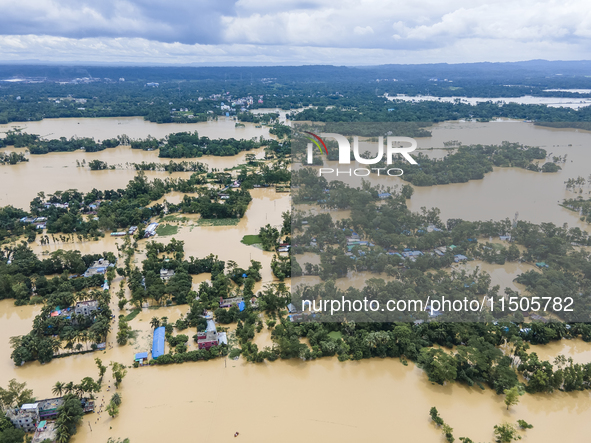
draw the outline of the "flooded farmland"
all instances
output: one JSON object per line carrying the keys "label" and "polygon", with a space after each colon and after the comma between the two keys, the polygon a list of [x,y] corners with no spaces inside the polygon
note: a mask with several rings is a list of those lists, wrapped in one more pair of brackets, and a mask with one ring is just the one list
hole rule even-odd
{"label": "flooded farmland", "polygon": [[[431,385],[425,373],[412,363],[405,367],[398,359],[378,359],[342,362],[329,358],[306,362],[297,359],[256,364],[228,359],[130,369],[119,390],[123,398],[119,416],[111,420],[105,413],[87,415],[74,438],[73,443],[106,442],[109,437],[128,438],[133,442],[198,440],[208,442],[230,441],[237,430],[242,441],[252,442],[313,440],[330,442],[371,441],[442,442],[441,431],[432,424],[427,413],[435,405],[457,436],[465,436],[477,441],[491,441],[493,425],[522,418],[535,426],[525,434],[524,440],[533,442],[580,441],[580,436],[590,434],[591,395],[587,392],[524,395],[519,405],[507,412],[502,399],[491,390],[457,384]],[[409,205],[413,211],[423,206],[441,208],[441,218],[502,219],[519,212],[519,218],[536,222],[547,221],[585,228],[576,214],[557,206],[557,202],[574,193],[565,191],[564,180],[579,175],[587,176],[591,134],[581,131],[548,129],[521,122],[499,122],[491,123],[442,123],[432,128],[433,137],[418,140],[421,148],[443,148],[443,142],[454,140],[469,143],[493,144],[506,140],[542,147],[555,155],[568,154],[568,161],[557,174],[542,174],[518,169],[496,168],[481,181],[416,189]],[[10,358],[9,337],[27,333],[40,306],[14,307],[12,299],[0,301],[0,386],[5,386],[10,379],[26,380],[37,397],[50,397],[55,381],[78,381],[84,377],[98,375],[93,358],[131,364],[134,353],[149,350],[151,343],[150,318],[166,316],[173,322],[188,311],[187,305],[151,309],[147,307],[129,323],[136,336],[126,347],[115,344],[116,324],[108,339],[114,345],[105,351],[54,359],[50,364],[29,363],[17,368]],[[0,166],[0,205],[12,204],[25,209],[36,193],[75,188],[83,191],[123,187],[135,174],[134,170],[92,171],[76,167],[76,160],[100,159],[111,164],[159,160],[156,152],[134,151],[124,146],[96,153],[71,152],[29,157],[31,162],[14,166]],[[203,257],[211,253],[246,267],[251,259],[262,262],[262,280],[254,290],[275,280],[269,267],[273,254],[239,242],[245,234],[256,234],[263,225],[281,226],[281,213],[290,209],[290,196],[271,189],[254,189],[245,217],[233,226],[200,226],[196,216],[187,216],[174,236],[157,236],[154,240],[165,243],[174,238],[185,241],[185,256]],[[27,131],[51,137],[92,136],[100,140],[125,133],[133,138],[164,135],[183,130],[196,130],[209,137],[268,137],[268,128],[235,128],[232,120],[190,125],[156,125],[136,118],[120,119],[56,119],[26,124]],[[591,344],[576,339],[531,348],[546,360],[562,353],[582,363],[591,361]],[[84,253],[115,252],[122,240],[109,236],[97,241],[31,245],[38,255],[57,249],[76,249]],[[519,289],[512,279],[532,266],[521,264],[492,265],[471,261],[465,268],[479,267],[491,274],[493,284]],[[232,167],[245,159],[241,156],[196,159],[216,168]],[[271,344],[268,330],[264,330],[253,340],[263,347]],[[99,400],[110,397],[108,371]],[[366,277],[384,277],[374,274],[356,279],[355,287],[363,287]],[[209,273],[192,277],[194,285],[207,280]],[[150,172],[149,178],[171,176],[164,172]],[[119,316],[116,300],[111,301],[114,315]],[[119,277],[112,286],[112,299],[119,284]],[[176,202],[182,195],[170,195],[165,198]],[[401,179],[390,179],[390,184],[403,185]],[[311,255],[304,255],[303,262],[316,260]],[[351,211],[342,211],[341,218],[348,217]],[[136,254],[136,266],[143,255]]]}

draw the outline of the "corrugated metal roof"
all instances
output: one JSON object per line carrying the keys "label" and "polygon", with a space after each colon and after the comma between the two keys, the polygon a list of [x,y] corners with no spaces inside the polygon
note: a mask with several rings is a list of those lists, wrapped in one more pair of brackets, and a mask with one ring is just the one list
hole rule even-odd
{"label": "corrugated metal roof", "polygon": [[154,359],[164,354],[165,330],[165,328],[161,326],[161,327],[155,329],[153,338],[152,357]]}

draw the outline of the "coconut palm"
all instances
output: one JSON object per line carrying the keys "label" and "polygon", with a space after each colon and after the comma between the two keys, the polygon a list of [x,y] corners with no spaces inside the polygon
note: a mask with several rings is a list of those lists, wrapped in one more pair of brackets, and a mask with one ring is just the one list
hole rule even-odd
{"label": "coconut palm", "polygon": [[67,394],[72,393],[74,390],[74,384],[73,382],[69,382],[63,386],[64,393]]}
{"label": "coconut palm", "polygon": [[64,383],[57,381],[59,382],[56,382],[52,390],[52,393],[57,396],[60,397],[63,395],[64,389]]}
{"label": "coconut palm", "polygon": [[67,426],[63,425],[58,428],[56,442],[59,443],[68,443],[70,436]]}
{"label": "coconut palm", "polygon": [[111,399],[111,402],[117,406],[120,406],[122,401],[121,396],[119,393],[114,393]]}

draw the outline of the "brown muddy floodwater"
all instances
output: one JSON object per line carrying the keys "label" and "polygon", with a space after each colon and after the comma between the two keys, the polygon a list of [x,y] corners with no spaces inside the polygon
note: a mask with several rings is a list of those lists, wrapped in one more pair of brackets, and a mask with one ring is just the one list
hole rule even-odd
{"label": "brown muddy floodwater", "polygon": [[[377,359],[340,363],[335,358],[306,362],[295,360],[258,364],[219,359],[211,361],[161,367],[130,368],[119,391],[123,399],[119,417],[112,419],[104,413],[87,415],[72,442],[104,442],[110,437],[128,437],[133,442],[169,441],[198,441],[211,442],[232,441],[234,432],[238,431],[240,439],[251,442],[298,442],[306,440],[315,442],[396,441],[441,442],[441,433],[431,424],[428,414],[430,407],[436,406],[444,420],[452,426],[456,437],[468,436],[475,441],[491,441],[493,425],[522,418],[535,426],[525,434],[526,440],[534,442],[583,441],[580,437],[591,432],[591,424],[586,418],[591,410],[591,399],[588,392],[525,395],[518,406],[507,412],[502,399],[491,390],[455,384],[440,386],[429,383],[423,371],[410,364],[404,367],[398,359]],[[176,321],[188,308],[184,306],[144,310],[130,323],[138,337],[126,346],[115,346],[107,351],[57,359],[46,365],[35,363],[16,368],[9,359],[8,337],[26,332],[38,308],[29,306],[22,308],[14,307],[11,300],[0,301],[1,356],[0,386],[12,378],[26,381],[38,397],[51,396],[51,386],[57,381],[77,381],[87,375],[96,376],[95,356],[106,362],[117,361],[130,364],[134,353],[149,350],[151,333],[149,322],[152,316],[168,316],[169,321]],[[567,341],[564,347],[554,346],[552,350],[559,353],[591,355],[591,345],[580,341]],[[265,328],[254,340],[261,348],[271,344],[269,333]],[[107,392],[111,380],[107,372],[103,391],[99,395],[99,402],[110,399],[113,389]]]}
{"label": "brown muddy floodwater", "polygon": [[[443,386],[429,384],[424,372],[411,364],[405,366],[396,359],[377,359],[340,363],[335,358],[306,362],[295,360],[258,364],[221,359],[161,367],[129,368],[120,390],[123,400],[118,418],[112,419],[105,413],[87,415],[72,443],[106,442],[108,438],[130,438],[132,442],[178,441],[231,442],[238,430],[240,442],[299,442],[303,441],[342,442],[364,441],[443,442],[441,431],[434,427],[427,413],[435,405],[446,422],[454,428],[455,437],[466,436],[476,441],[492,441],[493,425],[522,418],[536,426],[524,434],[524,441],[547,443],[561,441],[579,442],[591,433],[591,395],[587,392],[527,395],[509,412],[494,391],[454,384]],[[567,178],[588,175],[590,133],[548,130],[523,123],[446,123],[434,126],[432,138],[419,140],[420,147],[443,147],[443,141],[458,140],[468,143],[499,143],[506,140],[541,146],[556,155],[568,153],[569,161],[559,174],[540,174],[519,170],[497,169],[480,182],[417,189],[409,205],[415,211],[424,206],[441,208],[443,220],[458,217],[470,220],[511,217],[519,210],[521,219],[577,224],[577,216],[555,205],[567,194],[563,183]],[[15,307],[12,300],[0,301],[0,387],[13,378],[27,382],[38,398],[49,397],[55,381],[76,382],[87,376],[97,377],[94,357],[131,365],[134,353],[151,349],[150,318],[167,316],[172,323],[188,312],[189,306],[146,308],[129,323],[136,334],[127,346],[110,346],[106,351],[55,359],[45,366],[35,362],[17,368],[10,359],[9,337],[28,333],[40,306]],[[28,164],[0,167],[0,204],[26,207],[36,193],[75,188],[83,190],[123,187],[134,174],[131,170],[92,172],[75,166],[77,160],[98,158],[111,164],[160,160],[152,153],[122,147],[93,154],[78,152],[33,156]],[[281,226],[281,213],[290,209],[290,195],[277,193],[272,189],[256,189],[245,216],[236,226],[201,226],[197,215],[167,222],[180,225],[177,235],[153,238],[165,243],[174,238],[185,241],[185,256],[203,257],[211,252],[224,261],[232,260],[247,268],[250,258],[263,264],[263,280],[256,288],[275,281],[269,268],[273,254],[239,242],[245,234],[255,234],[266,224]],[[92,136],[101,139],[123,134],[136,138],[151,135],[158,137],[181,130],[195,130],[210,137],[237,137],[268,136],[267,128],[235,128],[232,120],[190,125],[157,125],[132,117],[128,119],[58,119],[26,124],[27,131],[50,137]],[[581,362],[591,361],[591,344],[575,340],[531,348],[546,360],[563,353]],[[31,245],[40,256],[58,248],[80,250],[83,254],[107,251],[117,253],[117,244],[123,240],[108,236],[96,242],[52,243],[45,246]],[[491,265],[471,261],[465,268],[478,266],[492,275],[493,283],[514,288],[512,280],[526,265]],[[197,159],[217,168],[230,167],[243,160],[243,156],[225,158]],[[108,371],[98,403],[107,402],[113,392]],[[272,345],[269,331],[265,329],[253,339],[261,347]],[[112,284],[112,310],[117,317],[120,312],[116,306],[120,277]],[[193,278],[194,287],[211,277],[206,273]],[[144,248],[142,241],[134,264],[140,267]],[[311,253],[297,257],[301,263],[314,260]],[[115,323],[107,341],[114,343],[117,327]],[[169,194],[166,199],[176,202],[183,195]],[[404,184],[400,179],[390,179],[386,184]],[[157,172],[147,175],[164,178],[169,174]],[[359,277],[354,284],[362,288],[365,279]],[[340,218],[351,216],[349,211],[341,211]],[[194,329],[179,332],[192,337]]]}
{"label": "brown muddy floodwater", "polygon": [[[558,205],[565,198],[572,198],[582,194],[566,191],[564,182],[569,178],[588,177],[591,160],[591,133],[586,131],[547,128],[520,121],[505,120],[486,123],[468,122],[448,122],[437,124],[430,128],[433,137],[417,138],[419,149],[428,149],[420,152],[428,156],[443,157],[443,142],[456,140],[464,144],[499,144],[506,141],[544,148],[550,157],[567,155],[567,162],[560,165],[563,169],[556,173],[538,173],[516,168],[494,168],[493,172],[485,175],[484,180],[475,180],[463,183],[424,187],[414,187],[415,192],[407,204],[412,211],[419,211],[421,207],[438,207],[441,211],[440,219],[460,218],[471,221],[512,219],[519,212],[519,219],[536,223],[551,222],[560,225],[566,222],[571,228],[576,226],[589,231],[589,225],[580,222],[578,213],[570,211]],[[400,178],[372,175],[367,180],[374,184],[393,187],[408,184]],[[338,179],[356,187],[360,185],[362,178],[339,175]],[[325,161],[324,167],[338,169],[337,162]],[[591,188],[587,184],[583,189],[583,196],[588,198]],[[330,181],[336,178],[333,174],[325,177]],[[365,145],[368,150],[376,143]]]}
{"label": "brown muddy floodwater", "polygon": [[[27,209],[31,200],[41,191],[50,194],[58,190],[77,189],[83,192],[87,192],[93,189],[122,189],[137,174],[131,163],[158,163],[167,164],[171,161],[193,161],[206,164],[211,169],[215,168],[219,170],[245,162],[246,153],[253,153],[259,158],[264,157],[264,148],[242,153],[229,157],[206,156],[192,159],[167,159],[158,157],[158,151],[131,150],[129,146],[120,146],[116,148],[93,153],[88,153],[80,151],[51,153],[43,155],[29,155],[29,162],[0,168],[0,206],[10,205]],[[150,135],[161,138],[173,132],[190,131],[197,131],[200,135],[212,138],[226,138],[247,139],[263,137],[269,138],[268,128],[256,128],[251,124],[236,128],[232,119],[223,119],[193,124],[158,124],[149,122],[137,117],[124,118],[76,119],[53,119],[34,122],[0,125],[0,133],[17,126],[28,132],[42,135],[46,138],[73,137],[93,137],[97,139],[113,138],[119,135],[126,134],[133,138],[144,138]],[[168,173],[161,171],[146,171],[147,178],[190,178],[191,172]],[[111,166],[116,166],[116,170],[91,171],[87,164],[96,159],[107,162]],[[3,149],[3,152],[27,152],[26,148],[17,149],[10,147]],[[86,166],[79,167],[77,162],[86,161]]]}
{"label": "brown muddy floodwater", "polygon": [[156,138],[162,138],[171,133],[182,132],[198,132],[200,136],[206,136],[212,139],[221,138],[251,139],[253,137],[269,137],[268,127],[256,128],[254,124],[244,123],[245,127],[235,127],[236,121],[231,118],[221,117],[217,120],[195,123],[170,123],[160,124],[147,121],[140,117],[107,117],[103,118],[68,118],[48,119],[32,122],[19,122],[0,125],[0,133],[13,128],[18,128],[25,132],[39,135],[46,139],[65,137],[70,138],[74,136],[81,137],[92,137],[98,140],[113,138],[124,134],[133,139],[145,138],[149,135]]}

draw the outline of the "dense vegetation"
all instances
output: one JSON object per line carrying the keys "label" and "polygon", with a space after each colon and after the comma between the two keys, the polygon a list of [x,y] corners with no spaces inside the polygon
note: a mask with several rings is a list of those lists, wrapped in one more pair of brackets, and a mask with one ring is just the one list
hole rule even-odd
{"label": "dense vegetation", "polygon": [[427,94],[437,96],[498,97],[543,96],[586,97],[590,94],[545,91],[554,88],[580,88],[591,87],[587,76],[588,62],[545,62],[538,61],[496,65],[484,63],[448,65],[386,65],[360,69],[356,68],[324,66],[281,67],[167,68],[28,66],[1,66],[3,77],[26,76],[36,83],[0,82],[0,124],[16,121],[27,121],[61,117],[95,117],[140,116],[150,121],[161,123],[181,122],[185,123],[198,122],[228,114],[257,123],[270,123],[273,118],[249,114],[250,109],[276,107],[288,110],[317,105],[320,110],[308,109],[297,115],[297,119],[324,121],[438,121],[462,118],[481,118],[508,117],[546,122],[588,122],[590,115],[587,109],[576,110],[530,105],[484,103],[474,106],[463,104],[430,102],[426,103],[391,102],[383,96]]}
{"label": "dense vegetation", "polygon": [[[24,242],[13,247],[5,247],[0,253],[0,299],[13,298],[17,305],[41,301],[51,294],[58,292],[65,279],[67,283],[66,287],[73,292],[102,285],[104,279],[103,276],[79,277],[94,261],[104,257],[111,261],[115,260],[115,256],[111,253],[82,255],[78,250],[70,251],[58,250],[50,253],[48,257],[40,260],[32,250]],[[70,274],[78,278],[69,279]]]}
{"label": "dense vegetation", "polygon": [[251,140],[220,139],[212,140],[207,137],[200,137],[196,131],[192,133],[186,132],[174,133],[170,134],[162,140],[158,140],[151,138],[144,140],[137,140],[131,141],[131,148],[135,149],[150,150],[159,149],[159,157],[168,158],[189,158],[200,157],[204,155],[225,156],[232,156],[244,151],[248,151],[260,147],[262,143]]}
{"label": "dense vegetation", "polygon": [[49,140],[41,139],[39,135],[26,133],[19,130],[9,130],[4,141],[5,144],[15,146],[16,148],[27,147],[31,154],[46,154],[52,152],[70,152],[78,150],[83,150],[86,152],[96,152],[116,147],[122,142],[122,138],[109,139],[105,140],[101,143],[96,141],[92,138],[83,138],[73,137],[68,140],[64,137]]}
{"label": "dense vegetation", "polygon": [[584,199],[581,197],[576,197],[578,198],[565,199],[562,204],[564,206],[574,211],[579,212],[581,216],[581,220],[591,223],[591,199]]}
{"label": "dense vegetation", "polygon": [[[546,150],[535,147],[526,147],[517,143],[505,142],[501,145],[483,145],[460,146],[457,150],[441,159],[433,159],[421,153],[414,155],[418,165],[412,165],[399,160],[394,162],[391,166],[403,169],[405,173],[400,177],[416,186],[429,186],[453,183],[463,183],[473,180],[483,179],[485,174],[493,171],[493,166],[500,167],[516,167],[539,172],[539,167],[532,161],[546,159]],[[558,169],[549,171],[547,166],[545,172],[555,172],[560,168],[555,165]],[[385,161],[375,167],[386,167]]]}
{"label": "dense vegetation", "polygon": [[[46,363],[52,360],[63,347],[66,355],[75,351],[79,352],[90,349],[96,350],[98,344],[104,342],[111,327],[111,311],[109,307],[110,297],[108,291],[93,291],[76,293],[74,287],[66,279],[58,287],[56,291],[44,297],[44,305],[40,312],[33,321],[33,328],[29,334],[23,336],[10,338],[13,349],[11,357],[16,365],[35,360]],[[98,300],[98,309],[93,311],[88,315],[74,313],[73,308],[76,300],[80,301],[89,299]],[[60,310],[61,314],[52,316],[52,312]],[[66,307],[71,307],[72,311],[67,311]]]}
{"label": "dense vegetation", "polygon": [[[439,209],[423,209],[418,213],[409,212],[403,191],[388,190],[392,195],[384,200],[378,197],[379,188],[364,183],[363,188],[351,188],[337,182],[325,183],[324,179],[310,173],[306,168],[293,173],[293,181],[301,184],[293,196],[295,202],[306,202],[307,189],[326,189],[321,206],[328,208],[351,209],[351,217],[334,222],[329,213],[314,215],[295,212],[292,218],[292,253],[312,252],[320,255],[320,265],[304,265],[304,273],[319,275],[327,284],[308,288],[306,299],[313,299],[317,296],[339,300],[345,293],[335,288],[331,280],[345,276],[351,271],[360,272],[385,273],[397,278],[393,281],[371,280],[362,291],[351,288],[346,292],[348,298],[386,301],[391,298],[410,300],[445,297],[449,299],[477,298],[483,295],[498,300],[500,287],[490,287],[490,278],[487,274],[459,272],[428,271],[447,268],[458,255],[500,264],[510,261],[544,262],[541,271],[532,271],[520,275],[517,281],[526,285],[531,295],[562,299],[572,296],[576,309],[572,312],[555,312],[561,318],[571,321],[584,319],[591,311],[588,295],[591,290],[591,261],[589,255],[572,245],[591,245],[590,235],[579,228],[559,227],[551,223],[533,224],[528,222],[507,220],[471,222],[453,218],[444,223],[439,219]],[[348,246],[347,238],[354,232],[368,242],[364,245]],[[505,246],[490,244],[488,238],[502,236],[510,236],[512,241]],[[402,258],[403,251],[420,251],[412,260]],[[522,312],[514,312],[515,320],[522,321]],[[501,311],[490,312],[495,317],[502,316]],[[433,253],[435,248],[446,248],[438,254]],[[371,318],[378,320],[382,317],[376,312]],[[398,321],[411,318],[406,317],[393,317]],[[421,312],[412,319],[422,319]],[[525,248],[522,253],[517,245]],[[511,289],[504,292],[513,295]]]}
{"label": "dense vegetation", "polygon": [[14,165],[21,162],[27,162],[30,160],[22,153],[18,153],[14,152],[8,153],[4,153],[0,152],[0,165]]}

